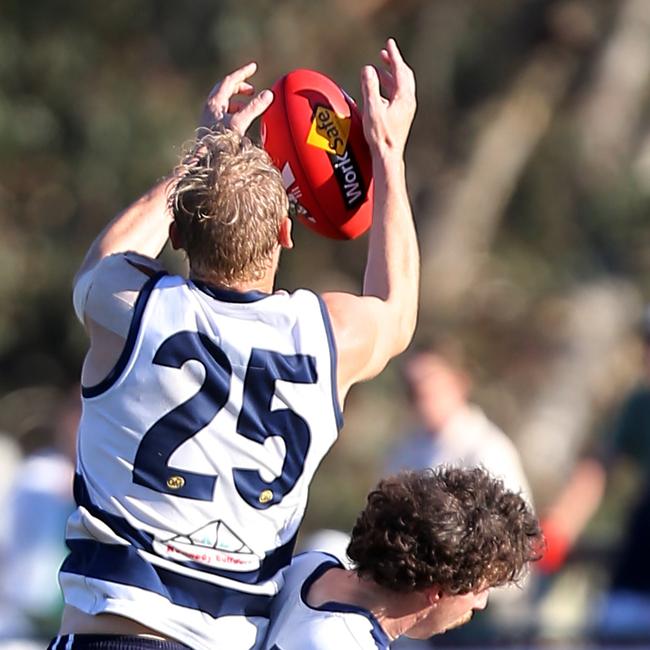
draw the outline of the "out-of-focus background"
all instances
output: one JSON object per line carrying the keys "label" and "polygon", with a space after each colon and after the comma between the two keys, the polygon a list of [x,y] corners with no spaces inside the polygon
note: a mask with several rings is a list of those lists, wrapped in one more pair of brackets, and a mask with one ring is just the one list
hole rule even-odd
{"label": "out-of-focus background", "polygon": [[[60,606],[54,575],[64,553],[62,525],[69,510],[78,378],[86,341],[71,305],[71,279],[93,237],[112,216],[173,167],[184,142],[191,138],[206,94],[221,75],[253,58],[261,64],[254,81],[261,89],[292,68],[311,67],[328,74],[359,99],[359,70],[377,58],[387,36],[395,36],[417,77],[419,106],[407,153],[408,181],[421,245],[423,276],[417,344],[427,354],[395,362],[378,378],[353,390],[341,439],[322,466],[313,486],[303,537],[324,529],[349,530],[369,488],[399,459],[425,457],[517,465],[537,510],[547,523],[551,561],[533,573],[509,606],[496,607],[458,634],[433,640],[434,645],[562,642],[573,647],[621,640],[650,644],[649,565],[630,541],[642,539],[650,455],[650,410],[643,382],[650,373],[646,351],[650,322],[643,317],[650,281],[650,0],[250,0],[59,2],[5,0],[0,9],[0,498],[0,635],[8,645],[53,634]],[[296,249],[284,256],[277,284],[287,288],[359,290],[367,241],[331,242],[296,226]],[[494,423],[500,443],[474,442],[440,457],[433,429],[445,429],[449,403],[437,415],[429,400],[449,392],[458,403],[471,401],[473,417]],[[621,579],[621,559],[629,550],[638,569],[632,579]],[[417,387],[440,372],[430,394]],[[183,261],[166,250],[165,259],[178,269]],[[457,423],[457,441],[470,429]]]}

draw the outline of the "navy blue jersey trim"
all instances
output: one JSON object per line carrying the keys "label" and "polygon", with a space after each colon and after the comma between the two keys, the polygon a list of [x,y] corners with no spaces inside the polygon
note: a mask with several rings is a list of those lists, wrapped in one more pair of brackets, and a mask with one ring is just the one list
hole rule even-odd
{"label": "navy blue jersey trim", "polygon": [[128,585],[159,594],[174,604],[204,612],[214,617],[236,615],[269,617],[272,596],[249,594],[185,576],[152,564],[140,556],[135,548],[131,546],[104,544],[91,540],[71,539],[67,543],[72,552],[66,559],[61,568],[61,573],[68,573],[119,584]]}
{"label": "navy blue jersey trim", "polygon": [[135,303],[132,317],[124,347],[114,367],[102,381],[93,386],[82,386],[81,391],[83,398],[89,398],[96,397],[109,389],[116,382],[123,372],[131,356],[137,337],[144,311],[152,291],[155,285],[159,279],[168,274],[164,271],[160,271],[150,278],[143,286]]}
{"label": "navy blue jersey trim", "polygon": [[302,585],[300,594],[302,602],[308,607],[313,610],[337,613],[350,613],[363,616],[368,619],[372,626],[370,633],[378,649],[379,650],[387,650],[390,646],[390,639],[373,614],[368,610],[352,604],[331,601],[315,607],[308,604],[307,599],[307,595],[311,587],[324,573],[333,568],[344,568],[340,561],[334,559],[332,560],[326,560],[315,569],[305,580]]}
{"label": "navy blue jersey trim", "polygon": [[134,635],[123,635],[77,634],[56,636],[50,643],[47,650],[55,650],[58,643],[58,650],[64,650],[67,646],[73,650],[191,650],[190,646],[171,639],[157,639]]}
{"label": "navy blue jersey trim", "polygon": [[313,583],[329,570],[333,568],[344,568],[342,564],[336,559],[329,560],[325,560],[315,568],[304,581],[301,588],[301,598],[304,604],[311,609],[322,611],[322,607],[314,607],[308,604],[307,599],[307,595]]}
{"label": "navy blue jersey trim", "polygon": [[61,636],[57,636],[53,638],[52,638],[49,644],[48,645],[47,650],[55,650],[60,642],[62,638]]}
{"label": "navy blue jersey trim", "polygon": [[327,336],[330,353],[331,377],[333,405],[337,424],[339,430],[343,428],[344,420],[343,415],[338,396],[337,375],[337,350],[329,313],[326,304],[320,295],[317,296]]}
{"label": "navy blue jersey trim", "polygon": [[[223,577],[247,584],[256,584],[271,579],[282,569],[290,564],[297,537],[297,533],[286,543],[270,552],[262,561],[259,569],[253,571],[243,572],[230,571],[207,566],[193,561],[178,562],[179,566],[197,570],[203,573]],[[91,500],[85,481],[80,474],[76,474],[74,480],[74,495],[77,505],[83,507],[94,517],[100,520],[121,538],[127,541],[136,548],[157,555],[153,548],[154,536],[132,526],[123,518],[105,511],[94,504]],[[68,547],[73,550],[68,539]]]}
{"label": "navy blue jersey trim", "polygon": [[200,280],[192,279],[190,280],[198,289],[219,301],[229,303],[246,303],[255,302],[273,295],[259,291],[251,290],[253,291],[240,292],[216,287]]}

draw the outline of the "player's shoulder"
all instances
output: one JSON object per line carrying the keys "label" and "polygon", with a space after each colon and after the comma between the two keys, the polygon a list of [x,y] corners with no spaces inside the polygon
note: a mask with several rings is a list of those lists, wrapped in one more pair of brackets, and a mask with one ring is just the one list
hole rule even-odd
{"label": "player's shoulder", "polygon": [[286,645],[289,641],[285,640],[285,646],[281,641],[270,648],[272,650],[276,649],[281,650],[339,650],[343,648],[347,650],[377,650],[377,646],[372,641],[368,633],[364,631],[361,636],[349,627],[341,617],[324,614],[316,622],[311,621],[309,625],[299,625],[291,631],[291,638],[294,644],[290,646]]}
{"label": "player's shoulder", "polygon": [[308,551],[295,555],[292,559],[290,564],[283,572],[284,585],[274,602],[273,608],[276,615],[281,610],[287,615],[291,615],[295,607],[309,609],[304,601],[304,597],[313,583],[329,569],[343,566],[334,556],[318,551]]}
{"label": "player's shoulder", "polygon": [[[146,282],[164,273],[164,267],[157,260],[132,252],[113,254],[102,259],[93,267],[78,275],[75,279],[73,294],[73,301],[76,315],[83,324],[87,318],[122,336],[127,329],[130,321],[130,313],[137,297]],[[119,322],[115,322],[115,314]]]}
{"label": "player's shoulder", "polygon": [[93,267],[78,275],[75,279],[74,293],[87,293],[91,291],[108,287],[110,292],[129,291],[138,291],[147,280],[164,272],[164,267],[158,260],[133,252],[121,252],[104,257]]}
{"label": "player's shoulder", "polygon": [[296,648],[308,648],[312,650],[338,650],[342,648],[349,650],[383,650],[388,648],[388,640],[385,634],[376,621],[370,620],[370,615],[352,606],[338,605],[332,602],[331,609],[327,605],[317,609],[313,609],[303,624],[298,624],[295,629],[296,637],[298,641]]}
{"label": "player's shoulder", "polygon": [[286,579],[294,583],[307,581],[312,582],[329,568],[338,567],[342,567],[341,563],[335,556],[325,552],[319,551],[305,551],[294,556],[289,567],[286,570]]}
{"label": "player's shoulder", "polygon": [[292,559],[291,567],[295,566],[301,568],[318,567],[325,563],[341,565],[340,560],[333,554],[325,551],[317,550],[309,550],[296,554]]}
{"label": "player's shoulder", "polygon": [[385,636],[369,612],[353,606],[334,602],[325,603],[317,607],[310,606],[307,601],[310,588],[324,573],[333,568],[344,568],[340,560],[329,553],[318,551],[308,551],[294,556],[290,566],[286,571],[286,582],[280,593],[280,607],[273,610],[269,650],[293,650],[309,648],[310,650],[369,649],[384,648],[388,645],[378,645],[374,639],[378,639],[383,643]]}
{"label": "player's shoulder", "polygon": [[281,290],[276,291],[273,295],[276,296],[282,296],[287,300],[294,304],[307,306],[322,305],[323,310],[325,307],[321,297],[321,296],[310,289],[304,288],[299,288],[291,291]]}
{"label": "player's shoulder", "polygon": [[[308,609],[304,611],[294,611],[281,630],[271,634],[266,650],[339,650],[343,647],[347,650],[377,650],[377,646],[374,642],[367,626],[355,625],[356,621],[346,619],[355,618],[349,613],[338,613]],[[379,648],[388,647],[383,645]]]}
{"label": "player's shoulder", "polygon": [[306,329],[320,332],[325,331],[333,345],[332,325],[329,311],[320,294],[306,288],[300,288],[290,291],[281,289],[276,291],[268,297],[261,309],[274,313],[281,313],[285,319]]}
{"label": "player's shoulder", "polygon": [[131,251],[116,253],[105,257],[98,263],[94,270],[97,275],[120,273],[135,271],[147,277],[152,277],[164,271],[164,266],[156,259]]}
{"label": "player's shoulder", "polygon": [[348,634],[343,635],[339,632],[345,631],[343,627],[328,626],[324,627],[311,625],[307,627],[298,625],[294,627],[282,638],[272,640],[271,645],[267,645],[265,650],[339,650],[343,647],[347,650],[364,650],[363,647],[351,642]]}

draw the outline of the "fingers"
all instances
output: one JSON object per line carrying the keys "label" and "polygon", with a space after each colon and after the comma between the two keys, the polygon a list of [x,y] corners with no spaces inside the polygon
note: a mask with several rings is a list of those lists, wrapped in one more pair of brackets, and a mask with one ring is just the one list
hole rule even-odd
{"label": "fingers", "polygon": [[231,97],[238,94],[252,95],[254,92],[254,86],[246,80],[253,75],[257,69],[257,64],[254,62],[250,62],[227,75],[219,82],[214,86],[208,97],[208,103],[216,107],[226,108]]}
{"label": "fingers", "polygon": [[233,114],[238,112],[242,110],[246,105],[243,101],[231,99],[228,106],[228,113]]}
{"label": "fingers", "polygon": [[375,108],[380,98],[380,84],[377,71],[374,66],[366,65],[362,70],[361,86],[364,105],[364,109],[369,109],[371,112],[374,107]]}
{"label": "fingers", "polygon": [[413,94],[415,85],[413,72],[409,67],[404,60],[395,40],[393,38],[389,38],[386,45],[385,51],[386,51],[391,72],[395,81],[395,91],[396,95],[403,93],[408,94]]}
{"label": "fingers", "polygon": [[243,135],[247,130],[255,119],[261,116],[273,101],[274,97],[272,90],[265,89],[255,96],[251,101],[232,116],[230,123],[231,128],[237,131]]}
{"label": "fingers", "polygon": [[384,69],[378,69],[377,72],[378,72],[380,84],[385,96],[392,97],[394,93],[395,89],[395,82],[391,73]]}
{"label": "fingers", "polygon": [[363,123],[364,134],[374,156],[384,157],[402,156],[415,112],[415,84],[413,74],[405,62],[394,40],[390,38],[380,53],[380,58],[384,66],[378,70],[371,66],[365,66],[362,71],[362,90],[364,105]]}
{"label": "fingers", "polygon": [[251,83],[245,82],[241,82],[234,90],[233,95],[239,94],[248,95],[246,96],[253,95],[255,91],[254,87]]}
{"label": "fingers", "polygon": [[243,92],[240,88],[246,89],[249,88],[252,92],[252,86],[246,80],[252,76],[257,70],[257,62],[249,62],[224,77],[217,92],[224,91],[224,93],[228,93],[228,97]]}
{"label": "fingers", "polygon": [[211,91],[206,101],[200,125],[211,128],[215,123],[228,118],[228,114],[240,112],[244,107],[243,103],[233,99],[237,95],[252,96],[255,92],[254,86],[247,80],[257,71],[257,63],[249,62],[225,76],[221,81],[217,82]]}

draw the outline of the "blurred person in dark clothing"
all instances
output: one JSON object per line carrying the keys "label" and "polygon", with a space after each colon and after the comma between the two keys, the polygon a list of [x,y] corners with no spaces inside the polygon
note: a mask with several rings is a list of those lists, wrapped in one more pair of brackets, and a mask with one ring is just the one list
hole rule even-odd
{"label": "blurred person in dark clothing", "polygon": [[554,573],[562,567],[569,552],[601,504],[606,493],[609,476],[619,469],[637,474],[638,482],[635,501],[630,506],[620,544],[614,556],[608,588],[601,604],[596,610],[593,623],[595,634],[605,637],[633,637],[650,635],[650,334],[650,307],[647,307],[642,324],[643,352],[643,376],[640,382],[624,400],[614,421],[595,453],[585,454],[577,463],[566,485],[547,513],[543,525],[547,540],[547,552],[538,567],[545,572]]}

